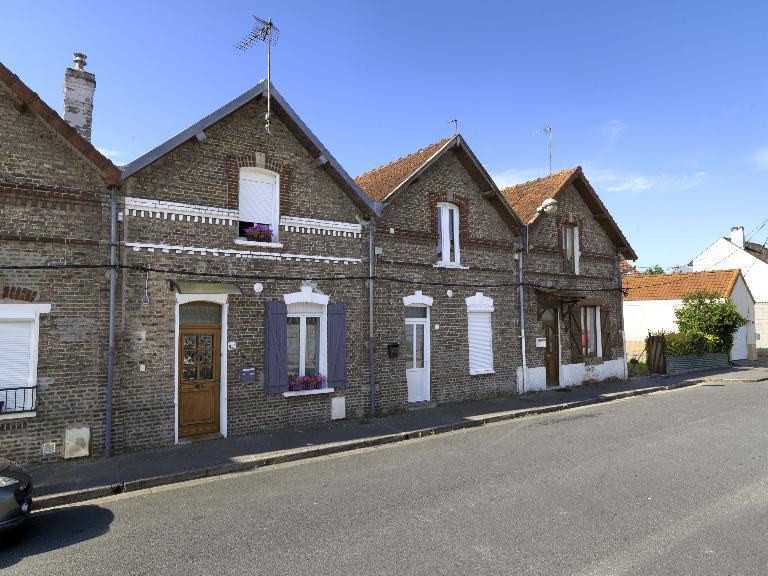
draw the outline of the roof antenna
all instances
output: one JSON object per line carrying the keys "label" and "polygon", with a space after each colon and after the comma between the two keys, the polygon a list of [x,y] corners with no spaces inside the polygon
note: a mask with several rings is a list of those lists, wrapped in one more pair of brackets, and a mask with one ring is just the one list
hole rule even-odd
{"label": "roof antenna", "polygon": [[271,18],[266,21],[253,15],[255,22],[252,31],[235,46],[241,50],[245,50],[258,40],[266,43],[267,47],[267,111],[265,115],[265,132],[270,135],[271,103],[271,47],[276,44],[279,37],[280,31],[272,22]]}
{"label": "roof antenna", "polygon": [[459,134],[459,123],[458,119],[453,119],[449,120],[449,123],[452,123],[454,126],[454,134],[457,135]]}
{"label": "roof antenna", "polygon": [[549,174],[552,175],[552,129],[549,124],[545,124],[543,128],[539,130],[532,133],[532,135],[536,135],[542,133],[547,134],[549,143]]}

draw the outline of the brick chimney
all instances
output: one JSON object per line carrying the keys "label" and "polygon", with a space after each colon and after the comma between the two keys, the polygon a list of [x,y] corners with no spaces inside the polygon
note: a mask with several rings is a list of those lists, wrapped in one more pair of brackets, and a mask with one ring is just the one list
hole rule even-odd
{"label": "brick chimney", "polygon": [[737,227],[732,227],[730,236],[731,242],[739,248],[743,249],[745,245],[744,230],[744,226],[739,226]]}
{"label": "brick chimney", "polygon": [[91,135],[93,108],[93,97],[96,86],[95,74],[84,71],[87,56],[82,53],[73,53],[73,59],[75,67],[66,69],[63,89],[64,95],[64,120],[74,128],[82,136],[87,140],[91,141]]}

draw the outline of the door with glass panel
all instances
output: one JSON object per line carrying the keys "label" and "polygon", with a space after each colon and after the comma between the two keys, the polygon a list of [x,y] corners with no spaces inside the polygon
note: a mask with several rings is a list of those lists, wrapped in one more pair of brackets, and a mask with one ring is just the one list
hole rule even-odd
{"label": "door with glass panel", "polygon": [[429,329],[429,314],[427,306],[405,306],[405,322],[406,334],[404,355],[406,362],[406,373],[409,402],[417,402],[428,401],[430,397],[429,370],[430,356]]}
{"label": "door with glass panel", "polygon": [[221,307],[215,304],[199,303],[180,305],[179,318],[179,404],[178,411],[179,437],[188,437],[219,432],[220,418],[220,405]]}

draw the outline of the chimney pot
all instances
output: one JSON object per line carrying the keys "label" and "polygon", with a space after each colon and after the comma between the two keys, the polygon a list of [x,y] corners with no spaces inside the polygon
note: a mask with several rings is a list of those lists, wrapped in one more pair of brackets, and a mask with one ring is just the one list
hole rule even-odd
{"label": "chimney pot", "polygon": [[83,53],[73,53],[73,60],[75,68],[66,68],[63,90],[64,94],[64,120],[78,132],[81,136],[90,141],[91,135],[93,108],[93,98],[96,86],[95,75],[84,70],[87,56]]}
{"label": "chimney pot", "polygon": [[83,53],[73,53],[73,61],[75,65],[75,69],[82,71],[85,67],[87,63],[86,64],[87,55]]}
{"label": "chimney pot", "polygon": [[744,231],[744,226],[737,226],[731,228],[731,242],[739,248],[744,249],[745,244]]}

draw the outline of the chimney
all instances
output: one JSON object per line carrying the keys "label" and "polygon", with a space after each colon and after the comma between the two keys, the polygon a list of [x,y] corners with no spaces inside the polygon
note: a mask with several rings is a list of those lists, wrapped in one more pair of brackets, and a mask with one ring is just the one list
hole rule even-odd
{"label": "chimney", "polygon": [[731,242],[739,248],[744,249],[745,242],[744,235],[744,226],[739,226],[737,227],[731,227],[731,233],[730,238]]}
{"label": "chimney", "polygon": [[87,140],[91,141],[91,135],[93,108],[93,97],[96,86],[95,74],[84,71],[87,56],[82,53],[73,53],[73,59],[75,67],[66,69],[63,89],[64,95],[64,120],[74,128],[82,136]]}

